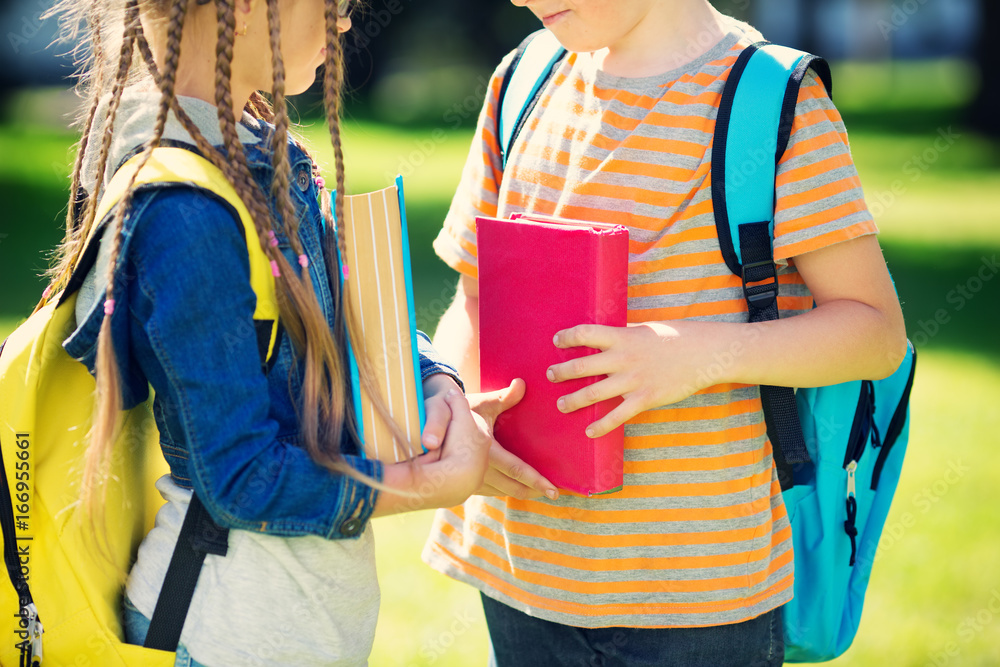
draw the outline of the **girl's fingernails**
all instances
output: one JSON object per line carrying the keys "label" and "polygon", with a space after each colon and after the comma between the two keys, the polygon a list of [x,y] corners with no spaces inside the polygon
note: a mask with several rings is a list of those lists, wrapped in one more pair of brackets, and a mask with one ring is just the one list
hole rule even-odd
{"label": "girl's fingernails", "polygon": [[435,446],[439,444],[439,440],[436,436],[432,435],[429,435],[425,437],[426,444],[433,445]]}
{"label": "girl's fingernails", "polygon": [[557,408],[561,411],[565,411],[566,404],[565,399],[561,398],[557,400]]}
{"label": "girl's fingernails", "polygon": [[558,495],[558,491],[554,489],[548,489],[550,490],[546,491],[546,496],[553,500],[557,499]]}
{"label": "girl's fingernails", "polygon": [[559,345],[559,336],[557,333],[553,338],[553,344],[557,346]]}
{"label": "girl's fingernails", "polygon": [[595,429],[592,427],[588,427],[586,430],[586,435],[591,438],[595,437]]}
{"label": "girl's fingernails", "polygon": [[554,382],[555,380],[555,375],[551,368],[546,371],[546,376],[548,380]]}

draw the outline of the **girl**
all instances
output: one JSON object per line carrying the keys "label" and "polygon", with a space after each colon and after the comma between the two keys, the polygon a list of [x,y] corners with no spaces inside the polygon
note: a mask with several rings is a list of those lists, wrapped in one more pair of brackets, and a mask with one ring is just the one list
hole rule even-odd
{"label": "girl", "polygon": [[625,423],[625,485],[623,491],[594,498],[539,498],[551,486],[522,463],[519,481],[506,474],[510,460],[489,470],[482,493],[506,497],[472,497],[461,512],[440,510],[424,556],[433,567],[480,589],[495,655],[499,667],[534,665],[782,665],[781,605],[792,597],[791,536],[764,423],[757,385],[804,387],[886,377],[899,366],[906,349],[903,320],[849,151],[844,126],[822,83],[808,73],[799,92],[791,138],[777,169],[774,256],[779,265],[781,319],[748,326],[741,281],[727,269],[720,250],[712,207],[710,150],[723,86],[741,50],[762,37],[749,26],[721,15],[705,0],[512,0],[531,10],[570,52],[539,97],[503,169],[497,139],[498,100],[509,57],[497,68],[458,192],[435,246],[439,256],[463,274],[455,301],[440,323],[435,342],[464,360],[459,366],[467,387],[476,390],[478,324],[475,216],[508,216],[521,211],[626,225],[630,232],[629,323],[626,329],[583,325],[557,333],[554,346],[598,348],[599,353],[549,368],[549,381],[605,375],[598,383],[559,399],[558,408],[566,412],[619,396],[620,405],[586,430],[593,438]]}
{"label": "girl", "polygon": [[[153,411],[171,474],[156,483],[166,501],[128,577],[124,610],[126,641],[142,645],[193,491],[217,524],[230,530],[227,555],[206,557],[179,643],[177,665],[265,664],[280,654],[282,664],[364,664],[371,649],[379,601],[369,517],[460,502],[482,483],[488,441],[474,421],[453,369],[437,359],[426,338],[419,341],[428,420],[421,442],[434,452],[411,463],[385,465],[360,455],[354,434],[343,354],[356,332],[340,284],[337,247],[345,242],[330,209],[340,218],[344,180],[338,118],[342,63],[340,34],[351,27],[346,0],[67,0],[61,4],[68,26],[88,25],[92,56],[85,83],[90,102],[74,171],[68,231],[49,290],[62,290],[94,228],[107,224],[95,269],[88,275],[77,302],[77,327],[64,346],[97,375],[98,412],[86,464],[83,503],[100,516],[101,484],[111,457],[119,411],[154,395]],[[200,153],[222,170],[252,214],[257,236],[245,239],[239,218],[213,195],[189,186],[131,189],[107,221],[94,219],[102,190],[125,159],[163,145],[183,146]],[[336,163],[336,197],[332,207],[311,158],[289,135],[285,95],[304,92],[325,63],[324,92]],[[256,297],[249,284],[246,243],[259,243],[272,263],[284,336],[268,373],[262,371],[252,319]],[[378,395],[369,362],[358,354],[362,384]]]}

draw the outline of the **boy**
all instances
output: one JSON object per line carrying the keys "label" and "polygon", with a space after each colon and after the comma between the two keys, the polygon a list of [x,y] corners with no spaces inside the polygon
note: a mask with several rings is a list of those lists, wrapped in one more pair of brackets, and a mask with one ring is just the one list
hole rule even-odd
{"label": "boy", "polygon": [[597,384],[559,399],[564,413],[619,395],[624,402],[587,430],[594,438],[625,422],[625,486],[618,493],[592,498],[561,495],[538,473],[494,444],[485,486],[461,508],[439,511],[424,557],[434,568],[480,588],[497,665],[780,665],[783,661],[780,608],[792,595],[793,566],[790,533],[761,409],[758,385],[815,386],[887,376],[901,363],[906,347],[903,320],[848,148],[844,126],[822,83],[807,73],[799,93],[791,138],[777,170],[774,256],[779,269],[781,320],[748,325],[741,281],[725,268],[715,229],[710,180],[712,139],[722,88],[741,49],[762,38],[751,27],[717,13],[707,0],[513,0],[529,8],[570,52],[538,99],[503,171],[495,131],[499,90],[510,56],[495,71],[463,177],[434,249],[462,275],[455,300],[440,322],[434,344],[452,354],[470,392],[479,388],[475,217],[528,212],[627,225],[630,233],[629,327],[619,328],[582,324],[556,334],[556,347],[589,346],[602,352],[550,368],[549,381],[605,375]]}

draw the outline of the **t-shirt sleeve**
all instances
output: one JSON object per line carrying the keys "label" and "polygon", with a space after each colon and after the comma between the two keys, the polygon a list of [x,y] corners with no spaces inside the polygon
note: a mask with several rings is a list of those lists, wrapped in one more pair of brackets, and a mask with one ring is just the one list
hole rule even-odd
{"label": "t-shirt sleeve", "polygon": [[485,100],[478,119],[476,131],[466,161],[459,186],[454,196],[443,226],[433,244],[435,251],[442,260],[457,271],[474,278],[478,278],[475,222],[476,216],[496,216],[498,207],[499,189],[503,172],[497,129],[497,120],[500,91],[505,73],[512,58],[510,53],[501,63],[491,78]]}
{"label": "t-shirt sleeve", "polygon": [[783,260],[878,231],[865,202],[860,180],[850,152],[846,130],[842,118],[823,85],[811,72],[807,72],[800,88],[789,144],[778,165],[776,180],[775,238],[774,249],[775,260]]}

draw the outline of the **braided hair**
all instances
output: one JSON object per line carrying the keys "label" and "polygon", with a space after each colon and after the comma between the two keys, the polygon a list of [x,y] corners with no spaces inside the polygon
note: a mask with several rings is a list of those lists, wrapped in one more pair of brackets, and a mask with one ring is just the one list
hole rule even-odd
{"label": "braided hair", "polygon": [[[115,121],[124,91],[130,81],[151,79],[161,94],[152,137],[144,144],[139,163],[141,169],[161,142],[169,115],[173,113],[206,158],[222,171],[249,210],[257,233],[257,240],[274,268],[279,317],[297,352],[303,357],[304,372],[300,431],[305,448],[318,464],[383,489],[382,485],[357,471],[344,460],[339,446],[345,428],[356,438],[353,410],[348,409],[349,382],[344,353],[350,345],[357,360],[362,387],[396,438],[398,448],[411,457],[416,451],[401,428],[392,420],[371,362],[361,344],[360,328],[352,315],[349,290],[340,291],[338,279],[329,281],[337,307],[334,331],[330,330],[313,288],[313,278],[298,235],[298,220],[289,193],[289,122],[285,91],[285,72],[280,46],[279,0],[266,0],[272,72],[271,104],[261,92],[253,92],[243,111],[274,126],[271,149],[274,171],[270,192],[264,193],[251,173],[237,131],[231,80],[236,28],[234,0],[196,0],[199,5],[215,2],[217,30],[215,80],[215,100],[223,143],[221,150],[210,143],[183,109],[175,91],[185,21],[195,0],[125,0],[120,47],[113,78],[104,34],[110,26],[114,0],[62,0],[56,8],[67,16],[63,25],[84,19],[89,28],[91,56],[84,68],[83,88],[89,102],[73,172],[66,234],[46,294],[54,295],[65,287],[82,254],[85,242],[101,222],[95,219],[103,174],[107,171]],[[104,485],[122,423],[120,375],[112,345],[111,322],[115,299],[114,271],[119,258],[124,223],[134,187],[137,169],[111,218],[104,239],[111,243],[105,311],[98,338],[96,369],[98,399],[90,445],[85,458],[81,500],[91,515],[101,514]],[[344,166],[339,118],[342,83],[343,49],[337,20],[341,17],[338,0],[325,1],[326,43],[324,99],[335,158],[336,188],[333,198],[324,192],[323,211],[327,221],[324,260],[329,276],[338,276],[337,250],[346,257],[343,221]],[[165,49],[158,63],[141,19],[148,12],[166,20]],[[95,192],[85,192],[81,186],[83,154],[95,139],[99,131]],[[279,229],[289,240],[301,266],[293,267],[272,240]],[[99,123],[96,112],[110,87],[107,116]]]}

